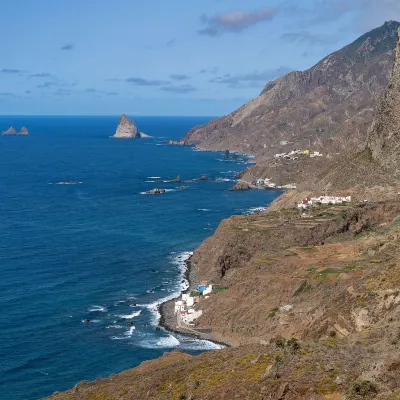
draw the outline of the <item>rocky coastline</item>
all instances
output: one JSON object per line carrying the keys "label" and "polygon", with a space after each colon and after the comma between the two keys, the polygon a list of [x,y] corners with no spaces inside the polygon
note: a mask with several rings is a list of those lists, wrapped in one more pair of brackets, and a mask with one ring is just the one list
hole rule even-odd
{"label": "rocky coastline", "polygon": [[177,297],[166,301],[160,304],[158,310],[160,314],[159,327],[160,327],[172,333],[177,333],[202,340],[206,340],[225,347],[231,347],[233,344],[220,338],[215,338],[211,329],[187,329],[177,324],[177,317],[174,311],[175,301],[183,294],[196,290],[197,273],[197,269],[194,263],[190,262],[190,258],[185,262],[186,266],[183,276],[183,279],[188,282],[188,288],[181,291]]}

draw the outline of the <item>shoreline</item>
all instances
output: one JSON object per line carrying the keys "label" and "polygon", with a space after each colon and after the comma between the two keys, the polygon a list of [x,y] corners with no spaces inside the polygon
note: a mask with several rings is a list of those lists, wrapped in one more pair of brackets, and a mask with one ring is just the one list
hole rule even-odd
{"label": "shoreline", "polygon": [[[182,294],[188,293],[193,290],[196,290],[195,286],[196,278],[196,267],[190,261],[193,255],[193,250],[191,255],[185,262],[185,269],[181,278],[187,282],[188,286],[186,289],[181,290],[179,294],[175,297],[162,302],[158,305],[157,310],[160,316],[157,326],[171,333],[176,333],[201,340],[205,340],[226,347],[235,347],[232,343],[222,340],[218,340],[213,337],[211,328],[207,328],[193,329],[179,326],[177,317],[175,313],[174,306],[175,301],[179,299]],[[256,156],[236,151],[230,150],[231,152],[247,158],[247,163]],[[198,151],[223,152],[220,150],[203,149],[195,145],[184,145],[195,149]],[[240,179],[235,178],[236,183],[240,181]],[[254,162],[250,162],[252,164],[257,164]]]}
{"label": "shoreline", "polygon": [[179,326],[177,316],[174,309],[175,302],[182,294],[187,293],[195,289],[196,269],[190,261],[191,256],[185,262],[186,269],[181,277],[188,282],[188,287],[180,292],[177,296],[172,299],[167,300],[159,304],[158,309],[160,316],[158,326],[167,331],[172,333],[176,333],[201,340],[205,340],[224,347],[233,347],[233,345],[226,341],[217,340],[213,337],[211,329],[204,328],[196,329],[187,328]]}

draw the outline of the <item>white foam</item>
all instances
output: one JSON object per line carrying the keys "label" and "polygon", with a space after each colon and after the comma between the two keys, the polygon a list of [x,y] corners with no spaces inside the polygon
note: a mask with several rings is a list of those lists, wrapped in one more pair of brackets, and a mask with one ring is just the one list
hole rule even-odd
{"label": "white foam", "polygon": [[185,277],[187,269],[186,261],[190,258],[193,252],[182,252],[178,253],[171,253],[171,264],[178,266],[179,270],[179,275],[180,287],[174,289],[167,289],[171,294],[158,300],[151,303],[145,304],[138,304],[139,307],[143,307],[148,309],[152,313],[153,317],[151,323],[154,325],[158,325],[161,316],[159,310],[160,305],[165,302],[173,299],[177,297],[181,292],[189,288],[189,283]]}
{"label": "white foam", "polygon": [[223,178],[219,177],[215,179],[215,182],[235,182],[235,180],[233,179],[227,178]]}
{"label": "white foam", "polygon": [[198,211],[208,212],[212,210],[211,209],[201,208],[199,208]]}
{"label": "white foam", "polygon": [[124,327],[120,325],[116,324],[112,324],[114,325],[110,325],[106,326],[106,329],[112,329],[110,328],[115,329],[123,329]]}
{"label": "white foam", "polygon": [[126,336],[124,337],[112,336],[111,339],[114,340],[125,340],[130,338]]}
{"label": "white foam", "polygon": [[150,176],[146,178],[150,179],[161,179],[161,177],[159,176]]}
{"label": "white foam", "polygon": [[248,215],[249,215],[266,211],[267,209],[267,207],[253,207],[249,209],[248,210],[243,212],[243,214]]}
{"label": "white foam", "polygon": [[137,311],[132,313],[133,314],[121,315],[116,315],[119,317],[125,319],[131,319],[136,317],[140,315],[141,314],[141,310]]}
{"label": "white foam", "polygon": [[154,349],[159,348],[175,348],[179,346],[180,342],[177,338],[172,335],[168,335],[167,337],[163,337],[159,338],[157,337],[150,339],[147,340],[140,343],[140,346],[146,348],[150,348]]}
{"label": "white foam", "polygon": [[133,326],[132,325],[128,331],[124,333],[124,335],[129,337],[133,336],[133,334],[136,328]]}
{"label": "white foam", "polygon": [[87,311],[92,312],[106,312],[108,311],[107,307],[103,306],[95,305],[93,306]]}

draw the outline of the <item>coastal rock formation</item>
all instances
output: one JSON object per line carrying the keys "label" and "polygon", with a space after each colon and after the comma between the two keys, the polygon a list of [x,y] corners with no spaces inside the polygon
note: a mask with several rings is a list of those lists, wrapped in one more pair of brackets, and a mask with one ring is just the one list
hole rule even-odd
{"label": "coastal rock formation", "polygon": [[151,136],[145,134],[139,131],[135,124],[134,120],[129,120],[125,114],[122,114],[120,118],[116,133],[112,136],[114,138],[129,139],[133,138],[137,139],[142,138],[151,138]]}
{"label": "coastal rock formation", "polygon": [[239,181],[236,185],[229,189],[231,191],[243,191],[250,190],[250,188],[249,184],[243,181]]}
{"label": "coastal rock formation", "polygon": [[23,127],[18,133],[12,126],[6,130],[1,132],[2,135],[28,135],[29,133],[27,129],[28,128]]}
{"label": "coastal rock formation", "polygon": [[184,140],[178,141],[170,140],[168,144],[171,145],[186,145],[186,142]]}
{"label": "coastal rock formation", "polygon": [[166,190],[164,189],[160,189],[156,188],[145,192],[145,194],[162,194],[166,192]]}
{"label": "coastal rock formation", "polygon": [[400,27],[399,29],[399,38],[397,43],[396,54],[393,73],[387,89],[382,94],[379,99],[376,111],[376,117],[373,126],[372,126],[368,145],[371,150],[373,158],[381,165],[391,170],[398,174],[400,170]]}
{"label": "coastal rock formation", "polygon": [[192,144],[204,149],[223,150],[229,149],[257,155],[258,161],[295,148],[305,149],[310,147],[323,150],[324,154],[340,152],[351,147],[356,147],[365,141],[368,128],[372,123],[376,98],[387,85],[392,69],[397,36],[398,22],[391,21],[378,28],[362,36],[354,42],[340,50],[331,54],[310,69],[302,72],[295,71],[267,84],[259,96],[232,113],[222,118],[215,119],[205,125],[193,127],[182,140],[187,144]]}

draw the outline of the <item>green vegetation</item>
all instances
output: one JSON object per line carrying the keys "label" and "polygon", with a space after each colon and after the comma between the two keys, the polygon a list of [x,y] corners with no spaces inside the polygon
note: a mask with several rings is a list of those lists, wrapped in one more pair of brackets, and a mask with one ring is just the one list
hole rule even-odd
{"label": "green vegetation", "polygon": [[344,268],[344,270],[354,270],[359,268],[362,266],[355,264],[348,264],[350,265],[346,265]]}
{"label": "green vegetation", "polygon": [[268,318],[272,318],[279,312],[279,308],[278,307],[274,307],[276,308],[271,309],[268,315]]}
{"label": "green vegetation", "polygon": [[218,292],[224,291],[228,290],[228,287],[220,286],[216,286],[214,285],[213,287],[213,291]]}
{"label": "green vegetation", "polygon": [[375,397],[375,396],[378,392],[377,388],[375,384],[369,381],[358,381],[360,382],[355,382],[351,385],[350,390],[350,395],[354,399],[362,399],[366,398]]}
{"label": "green vegetation", "polygon": [[343,272],[339,269],[329,268],[327,268],[317,274],[314,278],[320,280],[329,279],[330,275],[337,275],[341,272]]}
{"label": "green vegetation", "polygon": [[312,288],[313,287],[306,282],[308,281],[303,281],[300,285],[295,291],[293,295],[296,296],[297,296],[303,293],[310,291]]}
{"label": "green vegetation", "polygon": [[202,296],[202,292],[195,291],[191,291],[190,296],[193,297],[198,297]]}

